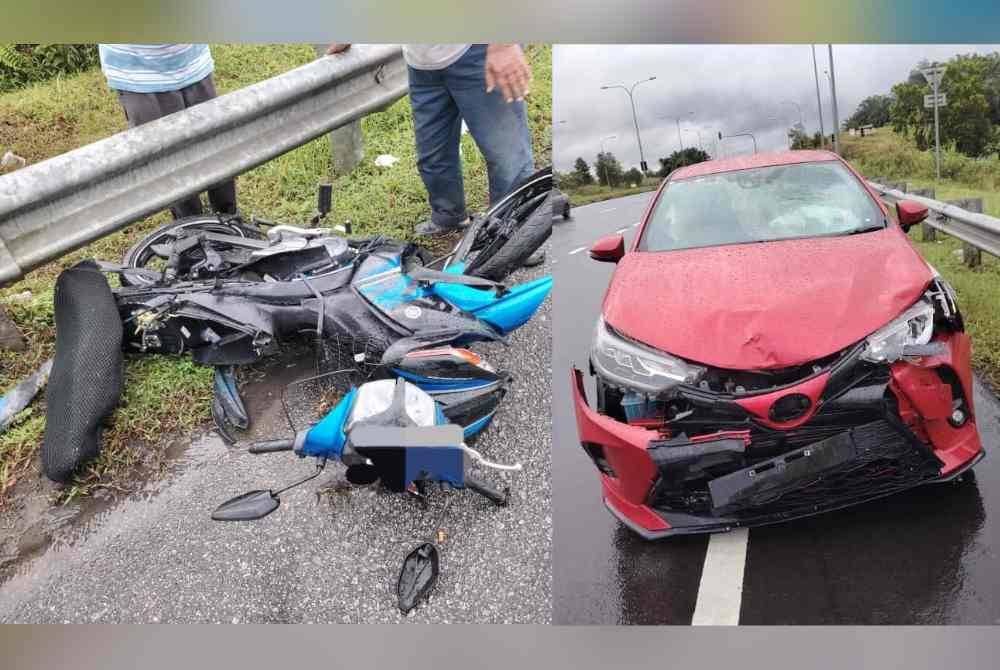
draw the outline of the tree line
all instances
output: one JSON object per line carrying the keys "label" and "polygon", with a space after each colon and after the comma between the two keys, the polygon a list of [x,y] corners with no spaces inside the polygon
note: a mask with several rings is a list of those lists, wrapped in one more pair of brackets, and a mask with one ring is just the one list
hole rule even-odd
{"label": "tree line", "polygon": [[567,173],[558,173],[557,178],[561,187],[570,188],[594,184],[613,188],[625,185],[640,185],[645,178],[664,178],[677,168],[709,160],[710,156],[701,149],[690,147],[683,150],[673,152],[670,156],[658,159],[660,166],[659,170],[649,172],[645,175],[635,166],[626,171],[611,151],[599,152],[592,167],[582,156],[576,159],[573,170]]}
{"label": "tree line", "polygon": [[[1000,53],[959,55],[948,60],[938,92],[946,94],[947,104],[939,109],[940,138],[943,145],[953,144],[956,150],[968,156],[977,157],[1000,153]],[[907,79],[892,86],[890,94],[874,95],[864,99],[855,111],[843,124],[844,130],[864,126],[891,126],[895,132],[912,137],[920,151],[934,146],[933,108],[924,108],[924,96],[933,92],[920,71],[933,64],[922,60],[911,70]]]}

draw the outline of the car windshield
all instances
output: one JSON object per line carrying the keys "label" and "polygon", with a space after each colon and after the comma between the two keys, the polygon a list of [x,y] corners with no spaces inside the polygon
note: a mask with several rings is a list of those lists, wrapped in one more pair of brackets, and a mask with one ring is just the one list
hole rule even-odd
{"label": "car windshield", "polygon": [[668,182],[642,235],[638,249],[644,251],[661,251],[796,238],[849,234],[883,228],[885,224],[883,213],[855,177],[838,161],[825,161],[765,167],[727,172]]}

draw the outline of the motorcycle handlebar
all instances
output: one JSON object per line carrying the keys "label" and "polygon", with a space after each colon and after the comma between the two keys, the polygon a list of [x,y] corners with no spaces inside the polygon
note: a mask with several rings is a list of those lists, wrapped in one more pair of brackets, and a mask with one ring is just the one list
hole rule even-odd
{"label": "motorcycle handlebar", "polygon": [[292,451],[294,444],[294,438],[285,438],[281,439],[262,441],[251,443],[248,452],[254,454],[261,454],[285,451]]}

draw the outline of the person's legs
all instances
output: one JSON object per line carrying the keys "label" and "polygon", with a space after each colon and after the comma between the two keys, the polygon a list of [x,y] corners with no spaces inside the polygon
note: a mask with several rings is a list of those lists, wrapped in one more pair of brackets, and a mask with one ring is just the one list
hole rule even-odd
{"label": "person's legs", "polygon": [[507,103],[498,88],[487,94],[485,80],[486,45],[473,45],[465,55],[445,70],[446,84],[472,136],[487,162],[491,203],[501,198],[519,182],[532,174],[534,169],[530,130],[528,126],[525,103],[521,101]]}
{"label": "person's legs", "polygon": [[428,194],[431,211],[431,225],[418,227],[417,233],[431,233],[457,227],[467,218],[466,204],[459,152],[461,121],[457,107],[444,82],[442,71],[424,71],[409,67],[410,96],[416,141],[418,169]]}
{"label": "person's legs", "polygon": [[[211,186],[207,190],[210,206],[215,212],[232,214],[236,214],[236,188],[234,179],[230,179]],[[212,74],[203,79],[179,91],[183,98],[185,108],[216,98],[216,91]]]}
{"label": "person's legs", "polygon": [[[153,93],[138,93],[127,91],[117,91],[119,100],[123,108],[129,127],[136,127],[186,108],[183,96],[179,91],[173,91]],[[175,203],[170,207],[173,217],[177,219],[202,213],[202,205],[199,194],[194,194]]]}

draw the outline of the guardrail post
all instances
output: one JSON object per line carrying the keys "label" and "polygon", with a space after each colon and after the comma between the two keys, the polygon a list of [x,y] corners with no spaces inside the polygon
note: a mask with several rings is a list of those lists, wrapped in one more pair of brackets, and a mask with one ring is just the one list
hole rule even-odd
{"label": "guardrail post", "polygon": [[[335,175],[343,175],[347,174],[360,164],[364,156],[364,138],[361,126],[361,119],[331,131],[329,135],[331,152],[332,170]],[[325,57],[328,44],[313,44],[318,57]]]}
{"label": "guardrail post", "polygon": [[2,305],[0,305],[0,350],[4,350],[23,351],[26,347],[24,339],[22,335],[13,322]]}
{"label": "guardrail post", "polygon": [[[936,240],[936,229],[927,223],[922,221],[921,226],[921,241],[928,242]],[[909,191],[913,194],[931,199],[935,199],[935,188],[919,188]]]}
{"label": "guardrail post", "polygon": [[[962,252],[964,264],[970,268],[981,267],[981,249],[963,241]],[[965,198],[967,199],[948,200],[947,204],[955,205],[970,212],[979,213],[983,213],[983,198]]]}

